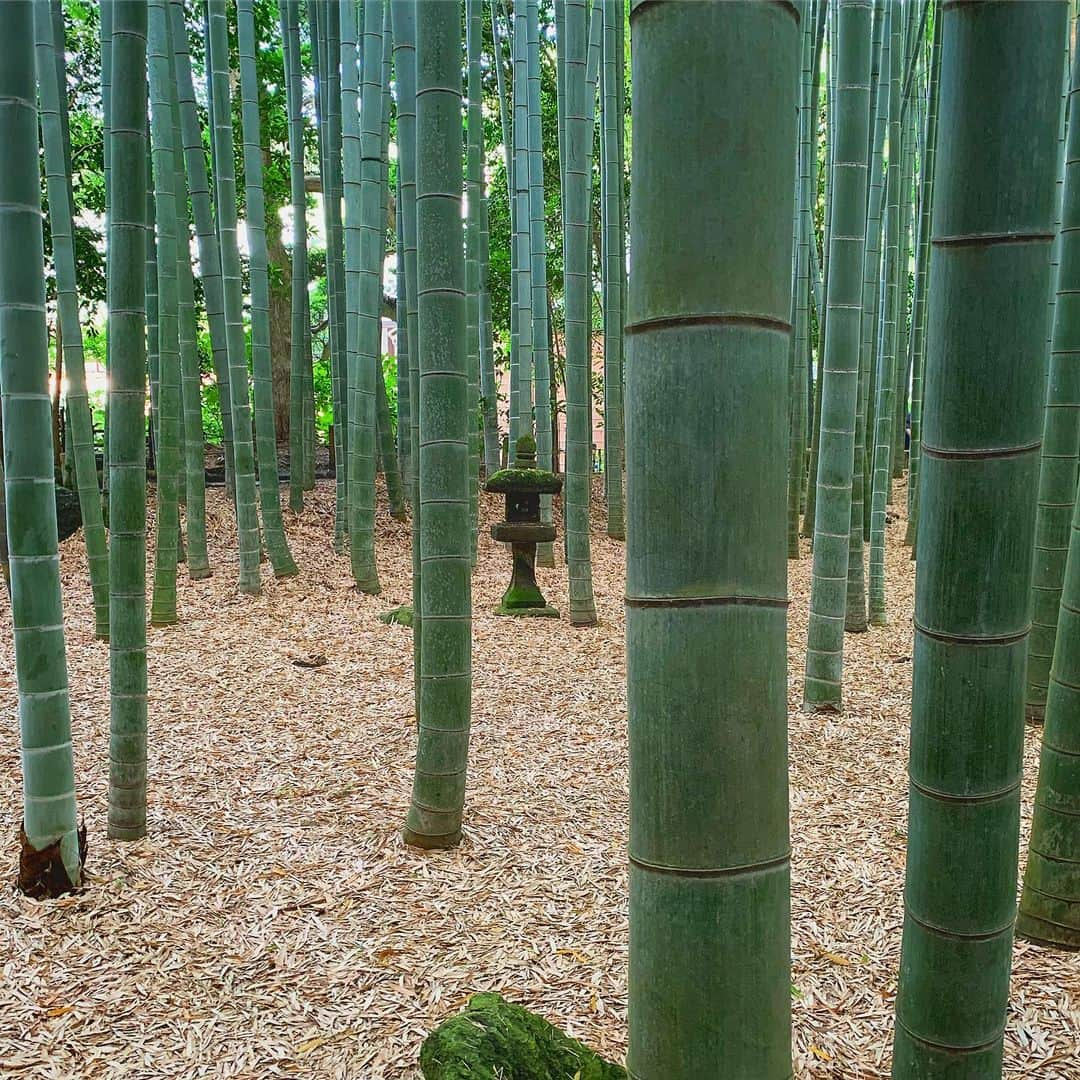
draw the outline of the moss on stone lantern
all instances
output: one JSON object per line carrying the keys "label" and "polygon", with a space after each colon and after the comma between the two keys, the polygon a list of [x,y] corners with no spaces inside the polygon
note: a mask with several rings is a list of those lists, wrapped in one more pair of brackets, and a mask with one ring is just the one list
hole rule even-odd
{"label": "moss on stone lantern", "polygon": [[556,534],[555,525],[542,524],[540,516],[540,494],[555,494],[562,490],[562,479],[554,473],[536,467],[536,444],[532,436],[526,435],[518,439],[516,445],[516,466],[495,472],[486,482],[485,490],[505,494],[505,520],[490,527],[494,540],[510,544],[513,561],[512,579],[496,610],[497,614],[513,616],[558,617],[559,611],[547,603],[536,582],[535,573],[537,543],[554,541]]}

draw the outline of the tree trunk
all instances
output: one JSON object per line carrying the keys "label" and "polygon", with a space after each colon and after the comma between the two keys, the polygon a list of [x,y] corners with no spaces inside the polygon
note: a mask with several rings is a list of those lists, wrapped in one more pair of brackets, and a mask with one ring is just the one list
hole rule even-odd
{"label": "tree trunk", "polygon": [[[589,83],[588,48],[585,35],[586,13],[582,0],[567,0],[558,46],[564,52],[566,111],[564,222],[565,360],[566,460],[564,494],[564,540],[569,582],[570,623],[581,627],[598,622],[593,592],[589,516],[591,477],[590,431],[592,418],[590,376],[591,308],[589,226],[595,90]],[[598,35],[601,24],[600,8],[594,8],[593,23]]]}
{"label": "tree trunk", "polygon": [[943,5],[939,143],[936,168],[920,500],[922,505],[915,596],[905,911],[892,1071],[895,1080],[917,1077],[1001,1077],[1015,912],[1023,755],[1024,693],[1030,610],[1030,589],[1045,391],[1045,313],[1049,282],[1060,83],[1066,24],[1066,3],[1016,4],[974,2]]}
{"label": "tree trunk", "polygon": [[57,295],[56,353],[56,393],[54,409],[54,438],[58,436],[59,398],[66,360],[68,389],[65,398],[61,483],[66,482],[74,470],[83,524],[89,574],[94,601],[96,637],[108,640],[108,557],[104,517],[93,445],[92,420],[87,396],[82,338],[79,317],[73,237],[71,179],[69,165],[70,149],[65,138],[67,99],[61,88],[66,86],[66,65],[63,47],[63,22],[57,5],[38,4],[35,9],[41,126]]}
{"label": "tree trunk", "polygon": [[[787,401],[797,78],[800,50],[799,10],[793,3],[637,3],[632,10],[633,165],[634,203],[627,319],[627,535],[626,622],[630,772],[629,1074],[635,1077],[788,1080],[792,1076],[787,745],[786,578]],[[669,152],[674,129],[681,133],[679,154]]]}
{"label": "tree trunk", "polygon": [[815,499],[808,507],[806,520],[813,520],[813,572],[803,700],[807,709],[841,709],[842,670],[859,379],[864,247],[867,217],[866,198],[872,31],[871,8],[856,0],[839,0],[836,61],[835,136],[839,155],[834,155],[829,185],[833,210],[830,227],[824,346],[818,381],[815,468],[811,474]]}
{"label": "tree trunk", "polygon": [[453,847],[459,842],[464,804],[471,702],[471,552],[469,512],[468,411],[456,403],[464,402],[467,386],[465,335],[465,265],[461,206],[462,202],[460,12],[456,4],[433,3],[416,6],[416,131],[439,134],[416,141],[417,234],[425,241],[417,250],[418,344],[423,389],[419,396],[421,498],[416,508],[424,565],[421,581],[421,610],[432,614],[420,624],[424,638],[419,673],[418,741],[412,798],[403,835],[407,843],[427,849]]}
{"label": "tree trunk", "polygon": [[32,4],[25,0],[4,5],[4,30],[0,40],[0,143],[4,148],[4,166],[0,175],[0,279],[0,317],[4,340],[0,356],[2,411],[8,437],[7,509],[11,525],[12,616],[24,791],[19,886],[28,895],[49,898],[81,887],[82,847],[78,830],[52,467],[49,457],[48,342],[45,305]]}
{"label": "tree trunk", "polygon": [[110,709],[108,835],[111,839],[137,840],[146,834],[147,667],[146,662],[146,428],[145,409],[147,353],[145,303],[145,270],[148,187],[147,181],[146,8],[135,4],[115,4],[115,21],[111,52],[117,77],[109,135],[111,169],[108,250],[109,333],[111,342],[109,360],[109,567]]}

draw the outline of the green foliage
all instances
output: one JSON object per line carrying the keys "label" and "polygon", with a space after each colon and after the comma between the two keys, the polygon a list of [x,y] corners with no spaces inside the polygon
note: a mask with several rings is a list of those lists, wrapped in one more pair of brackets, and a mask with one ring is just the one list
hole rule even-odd
{"label": "green foliage", "polygon": [[379,615],[379,621],[387,625],[399,625],[411,628],[413,625],[413,610],[411,605],[402,605]]}
{"label": "green foliage", "polygon": [[485,993],[473,996],[462,1014],[445,1022],[428,1037],[421,1050],[421,1067],[425,1080],[623,1080],[627,1074],[621,1066],[604,1060],[584,1045],[566,1035],[543,1018],[507,1001],[497,994]]}

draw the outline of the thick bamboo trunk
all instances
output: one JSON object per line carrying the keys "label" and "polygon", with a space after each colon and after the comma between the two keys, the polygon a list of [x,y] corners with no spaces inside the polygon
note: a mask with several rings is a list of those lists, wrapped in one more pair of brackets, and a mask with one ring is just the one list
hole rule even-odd
{"label": "thick bamboo trunk", "polygon": [[461,836],[471,707],[471,529],[469,511],[469,454],[465,328],[465,265],[462,223],[461,85],[461,12],[458,5],[420,0],[416,6],[416,183],[419,400],[421,489],[417,512],[423,575],[421,581],[422,634],[417,751],[412,798],[404,832],[406,842],[426,849],[456,846]]}
{"label": "thick bamboo trunk", "polygon": [[[1059,238],[1059,278],[1052,280],[1058,297],[1052,311],[1052,336],[1046,390],[1045,426],[1040,470],[1032,592],[1032,629],[1028,649],[1026,703],[1027,717],[1039,721],[1044,715],[1056,642],[1070,532],[1069,524],[1076,496],[1080,447],[1080,117],[1070,110]],[[1080,103],[1080,59],[1074,58],[1071,76],[1073,109]]]}
{"label": "thick bamboo trunk", "polygon": [[933,301],[929,315],[921,476],[921,518],[915,599],[909,817],[904,926],[892,1075],[898,1080],[919,1076],[988,1077],[1000,1076],[1015,906],[1023,739],[1023,707],[1035,514],[1045,386],[1045,317],[1052,229],[1057,116],[1061,101],[1058,65],[1065,39],[1066,3],[972,3],[943,5],[940,126],[948,135],[938,147],[932,239]]}
{"label": "thick bamboo trunk", "polygon": [[17,0],[4,7],[4,31],[0,38],[0,142],[6,155],[0,181],[0,318],[4,339],[0,357],[0,390],[5,462],[4,476],[11,580],[11,602],[19,708],[23,798],[19,884],[23,892],[36,897],[52,897],[82,886],[82,854],[77,819],[51,446],[51,406],[48,381],[48,357],[35,80],[34,18],[30,0]]}
{"label": "thick bamboo trunk", "polygon": [[[787,1080],[791,1075],[789,941],[789,854],[786,736],[786,615],[785,506],[792,193],[799,47],[799,9],[791,4],[641,2],[632,8],[633,168],[634,204],[627,340],[627,640],[631,802],[630,865],[629,1073],[644,1080]],[[681,153],[666,151],[674,124],[681,132]],[[708,108],[699,94],[710,87]]]}

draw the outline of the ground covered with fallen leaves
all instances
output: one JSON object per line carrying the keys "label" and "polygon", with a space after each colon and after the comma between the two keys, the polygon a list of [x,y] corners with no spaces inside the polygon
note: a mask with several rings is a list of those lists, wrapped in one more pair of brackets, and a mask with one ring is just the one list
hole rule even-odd
{"label": "ground covered with fallen leaves", "polygon": [[[0,704],[9,723],[0,747],[0,852],[0,1075],[67,1078],[324,1077],[413,1078],[423,1035],[477,991],[496,990],[548,1017],[614,1059],[626,1052],[627,780],[622,544],[606,539],[594,505],[594,581],[601,626],[572,630],[566,621],[506,620],[490,614],[510,574],[507,553],[482,530],[475,584],[474,706],[465,841],[452,853],[421,853],[399,839],[410,792],[414,741],[410,630],[380,623],[377,615],[409,599],[409,531],[382,513],[377,548],[383,595],[361,596],[351,588],[347,560],[331,553],[332,490],[323,482],[303,514],[286,518],[300,577],[274,582],[266,565],[261,597],[239,596],[230,521],[220,490],[210,496],[212,579],[180,583],[180,625],[150,631],[149,837],[131,845],[105,839],[108,727],[108,647],[95,642],[81,533],[64,544],[63,567],[79,803],[89,829],[88,885],[81,895],[44,903],[24,899],[13,887],[20,792],[10,620],[0,617]],[[796,1074],[801,1077],[886,1077],[899,953],[905,834],[913,573],[900,518],[889,526],[889,627],[847,638],[844,715],[820,719],[799,712],[811,558],[790,564],[790,724],[793,863],[793,1001]],[[1080,957],[1017,943],[1006,1045],[1006,1076],[1053,1080],[1080,1077]],[[1028,729],[1024,846],[1037,763],[1038,731]],[[567,611],[564,570],[541,572],[547,598]],[[492,521],[500,503],[488,496],[483,514]]]}

